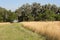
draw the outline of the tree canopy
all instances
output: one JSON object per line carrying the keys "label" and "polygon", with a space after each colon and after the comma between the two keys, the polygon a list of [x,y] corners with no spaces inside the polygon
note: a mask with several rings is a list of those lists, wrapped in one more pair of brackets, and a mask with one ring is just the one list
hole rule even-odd
{"label": "tree canopy", "polygon": [[18,20],[19,22],[24,21],[60,21],[60,7],[57,7],[54,3],[53,5],[49,4],[42,5],[39,3],[34,3],[30,5],[30,4],[27,3],[23,5],[17,9],[13,12],[10,10],[8,10],[4,8],[0,7],[0,22],[12,22],[14,20]]}

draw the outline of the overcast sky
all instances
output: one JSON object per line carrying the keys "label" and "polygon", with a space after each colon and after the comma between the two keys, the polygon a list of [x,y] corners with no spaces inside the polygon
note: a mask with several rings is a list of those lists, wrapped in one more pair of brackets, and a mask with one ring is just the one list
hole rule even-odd
{"label": "overcast sky", "polygon": [[56,6],[60,6],[60,0],[0,0],[0,7],[6,8],[7,9],[14,10],[21,6],[22,5],[28,3],[30,4],[35,2],[40,3],[43,5],[44,4],[49,4],[47,3],[58,5]]}

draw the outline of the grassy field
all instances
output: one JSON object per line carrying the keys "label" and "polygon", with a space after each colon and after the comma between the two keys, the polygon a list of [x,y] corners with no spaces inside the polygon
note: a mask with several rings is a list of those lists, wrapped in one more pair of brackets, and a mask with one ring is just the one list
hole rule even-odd
{"label": "grassy field", "polygon": [[45,38],[43,36],[39,35],[38,34],[31,31],[25,28],[19,23],[0,23],[0,40],[45,40]]}
{"label": "grassy field", "polygon": [[49,21],[51,22],[47,21],[45,22],[27,22],[13,23],[0,23],[0,40],[60,40],[60,21]]}
{"label": "grassy field", "polygon": [[28,28],[34,32],[38,33],[46,37],[47,39],[48,40],[60,40],[60,21],[49,21],[51,22],[47,21],[45,22],[21,22],[25,28]]}

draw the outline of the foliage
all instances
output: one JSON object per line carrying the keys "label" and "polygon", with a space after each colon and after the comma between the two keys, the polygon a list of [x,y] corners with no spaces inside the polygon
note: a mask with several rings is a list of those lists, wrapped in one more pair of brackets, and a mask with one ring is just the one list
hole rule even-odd
{"label": "foliage", "polygon": [[60,21],[60,7],[57,7],[57,6],[53,4],[53,5],[50,4],[42,5],[39,3],[35,3],[31,4],[31,5],[27,3],[27,4],[22,5],[22,6],[15,10],[15,12],[10,11],[12,10],[7,10],[4,8],[0,7],[0,22],[10,22],[14,20],[18,20],[19,22],[22,21]]}
{"label": "foliage", "polygon": [[[51,4],[41,5],[38,3],[34,3],[31,5],[30,6],[27,2],[27,4],[25,4],[16,10],[16,12],[20,14],[20,16],[22,16],[24,20],[25,18],[24,17],[25,15],[27,19],[28,17],[27,21],[60,21],[60,16],[59,18],[60,11],[59,7],[58,7],[55,5],[53,4],[52,6]],[[17,19],[20,20],[20,19],[21,18]],[[24,15],[22,14],[24,13]],[[24,21],[23,19],[22,21]],[[23,10],[23,13],[22,12]]]}

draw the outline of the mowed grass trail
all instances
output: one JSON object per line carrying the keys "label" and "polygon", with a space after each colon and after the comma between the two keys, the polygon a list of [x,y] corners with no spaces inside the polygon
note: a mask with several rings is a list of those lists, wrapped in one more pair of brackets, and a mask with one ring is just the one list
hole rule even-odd
{"label": "mowed grass trail", "polygon": [[31,30],[35,32],[43,35],[46,36],[47,40],[60,40],[60,21],[50,21],[42,22],[44,21],[40,22],[21,22],[25,28],[29,28]]}
{"label": "mowed grass trail", "polygon": [[0,40],[45,40],[45,38],[41,36],[36,33],[33,32],[29,30],[24,28],[20,23],[0,23]]}

